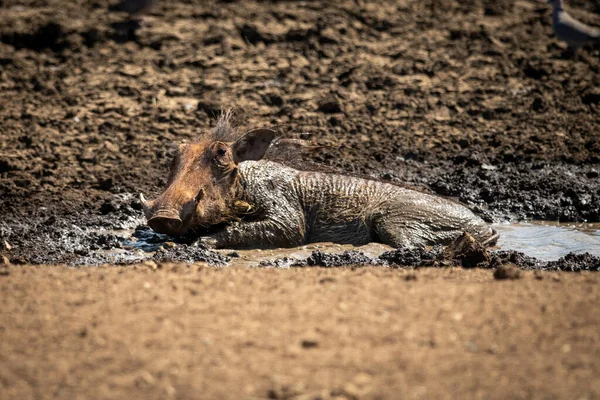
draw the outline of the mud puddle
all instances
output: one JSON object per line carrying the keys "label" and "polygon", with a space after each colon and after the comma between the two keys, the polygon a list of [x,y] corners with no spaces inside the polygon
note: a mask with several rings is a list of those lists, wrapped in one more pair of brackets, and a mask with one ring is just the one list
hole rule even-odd
{"label": "mud puddle", "polygon": [[276,267],[283,268],[298,265],[303,265],[304,260],[307,260],[317,254],[333,257],[340,257],[339,254],[344,254],[348,261],[356,260],[358,262],[362,261],[366,264],[374,264],[380,255],[388,251],[394,250],[392,247],[378,243],[370,243],[362,246],[344,245],[332,243],[314,243],[294,248],[283,248],[264,250],[256,249],[235,251],[236,259],[231,261],[232,265],[253,267],[257,266],[266,267]]}
{"label": "mud puddle", "polygon": [[[382,254],[393,249],[392,247],[378,243],[370,243],[363,246],[344,245],[333,243],[315,243],[293,248],[259,249],[236,250],[228,249],[209,250],[192,243],[173,242],[168,236],[156,233],[144,226],[139,226],[134,230],[101,231],[102,234],[114,235],[121,245],[117,248],[107,249],[100,249],[94,252],[101,260],[110,260],[118,264],[127,264],[151,259],[170,261],[206,261],[216,265],[226,263],[233,266],[254,267],[276,267],[283,268],[297,265],[300,260],[305,260],[315,253],[324,254],[352,254],[360,255],[365,263],[371,264]],[[207,260],[197,259],[194,254],[199,255],[203,258],[210,254],[215,257]]]}
{"label": "mud puddle", "polygon": [[[391,247],[376,242],[361,246],[344,245],[332,243],[315,243],[293,248],[236,250],[224,249],[213,251],[191,243],[174,243],[168,236],[155,233],[147,227],[139,226],[134,230],[105,231],[101,233],[115,235],[121,245],[117,248],[101,249],[94,252],[100,260],[124,264],[152,259],[158,261],[184,261],[188,262],[205,261],[215,265],[226,265],[252,267],[271,267],[286,268],[291,266],[328,264],[332,266],[354,264],[384,265],[387,261],[384,253],[394,251]],[[493,250],[503,252],[517,252],[542,262],[555,261],[569,254],[588,254],[600,257],[600,223],[581,223],[577,224],[542,221],[530,222],[497,224],[493,225],[500,233],[499,242]],[[89,263],[93,255],[85,258]]]}
{"label": "mud puddle", "polygon": [[517,251],[544,261],[556,260],[570,253],[578,254],[589,253],[596,256],[600,256],[600,223],[562,223],[547,221],[533,221],[524,223],[517,223],[495,224],[494,227],[501,233],[497,246],[501,250],[508,250]]}

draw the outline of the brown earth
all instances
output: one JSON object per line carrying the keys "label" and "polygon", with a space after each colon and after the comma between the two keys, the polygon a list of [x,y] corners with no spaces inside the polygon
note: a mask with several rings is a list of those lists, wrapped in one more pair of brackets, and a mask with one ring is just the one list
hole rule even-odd
{"label": "brown earth", "polygon": [[4,398],[193,399],[203,398],[350,399],[375,398],[590,399],[600,398],[600,350],[599,273],[584,272],[580,274],[522,272],[519,280],[494,280],[491,270],[423,269],[412,271],[375,267],[326,269],[322,268],[298,269],[216,268],[182,264],[165,264],[155,271],[152,264],[126,268],[112,267],[70,269],[63,267],[11,267],[0,280],[3,303],[0,319],[0,387]]}
{"label": "brown earth", "polygon": [[[172,146],[208,130],[221,108],[234,107],[245,126],[276,126],[285,137],[307,131],[325,148],[311,157],[334,168],[411,185],[461,200],[490,221],[521,218],[600,221],[600,49],[589,47],[572,56],[553,36],[546,1],[319,1],[205,2],[198,0],[160,2],[139,30],[121,14],[107,12],[107,0],[0,0],[0,262],[14,264],[0,270],[0,392],[3,398],[238,398],[242,397],[301,398],[600,398],[598,274],[588,273],[521,272],[521,279],[497,281],[489,270],[358,268],[251,269],[163,264],[154,272],[152,266],[81,268],[15,265],[34,263],[98,264],[104,262],[93,250],[119,248],[119,237],[98,229],[135,228],[142,212],[135,196],[140,190],[152,197],[163,187]],[[589,24],[600,26],[598,1],[569,1],[570,13]],[[509,268],[497,276],[515,277]]]}

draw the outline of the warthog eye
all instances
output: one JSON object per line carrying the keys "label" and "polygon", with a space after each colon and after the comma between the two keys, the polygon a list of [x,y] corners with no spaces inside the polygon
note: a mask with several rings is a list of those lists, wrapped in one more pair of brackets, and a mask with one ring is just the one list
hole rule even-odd
{"label": "warthog eye", "polygon": [[226,155],[227,151],[227,149],[223,148],[218,148],[216,152],[217,156],[221,157],[225,155]]}

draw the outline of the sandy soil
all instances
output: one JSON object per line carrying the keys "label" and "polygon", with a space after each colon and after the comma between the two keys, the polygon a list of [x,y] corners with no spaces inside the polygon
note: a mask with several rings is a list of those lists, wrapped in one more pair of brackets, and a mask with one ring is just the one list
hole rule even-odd
{"label": "sandy soil", "polygon": [[595,305],[600,301],[598,273],[565,274],[524,272],[520,280],[496,281],[489,270],[427,269],[412,271],[376,267],[327,269],[321,268],[287,269],[216,268],[182,264],[166,264],[154,271],[155,265],[119,268],[12,267],[0,277],[0,288],[3,304],[0,319],[0,383],[4,398],[178,398],[302,398],[371,398],[523,398],[600,398],[600,313]]}
{"label": "sandy soil", "polygon": [[[0,268],[0,393],[6,398],[329,398],[600,398],[598,274],[589,273],[522,272],[521,280],[494,280],[491,270],[359,268],[234,268],[164,263],[116,267],[70,268],[45,264],[102,264],[95,251],[119,248],[120,240],[112,231],[140,224],[141,208],[135,197],[140,190],[152,197],[162,189],[174,144],[189,140],[210,127],[221,108],[236,107],[241,122],[249,127],[276,126],[284,137],[308,131],[324,148],[311,157],[333,168],[401,183],[459,199],[490,221],[521,218],[600,222],[600,48],[587,48],[571,57],[553,36],[546,1],[427,0],[423,1],[161,1],[138,31],[118,13],[107,13],[108,0],[0,0],[0,262],[12,265]],[[596,1],[570,0],[571,14],[600,27],[599,6]]]}

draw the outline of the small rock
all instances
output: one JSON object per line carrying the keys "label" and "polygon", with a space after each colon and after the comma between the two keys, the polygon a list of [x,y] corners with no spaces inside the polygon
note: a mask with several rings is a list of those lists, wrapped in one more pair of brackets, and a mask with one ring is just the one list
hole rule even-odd
{"label": "small rock", "polygon": [[412,273],[411,273],[404,275],[404,280],[407,281],[416,281],[417,279],[417,278],[416,274]]}
{"label": "small rock", "polygon": [[508,264],[510,265],[504,265],[499,267],[495,270],[493,274],[494,278],[498,280],[511,279],[519,279],[521,276],[521,271],[518,267]]}
{"label": "small rock", "polygon": [[321,100],[318,105],[318,110],[324,113],[338,113],[342,111],[341,106],[341,105],[338,99],[332,96],[330,96]]}
{"label": "small rock", "polygon": [[118,207],[110,201],[107,201],[101,205],[99,210],[100,214],[105,215],[117,211]]}
{"label": "small rock", "polygon": [[313,348],[318,347],[318,341],[317,341],[313,339],[303,339],[301,342],[301,346],[304,348]]}
{"label": "small rock", "polygon": [[583,103],[587,105],[594,104],[599,104],[600,102],[600,88],[595,88],[590,90],[581,97]]}
{"label": "small rock", "polygon": [[100,190],[104,190],[107,191],[114,187],[114,181],[112,177],[110,177],[105,179],[100,179],[97,186]]}
{"label": "small rock", "polygon": [[86,162],[90,162],[94,161],[96,156],[96,152],[94,148],[86,147],[81,153],[78,157],[79,161]]}
{"label": "small rock", "polygon": [[119,146],[109,141],[105,141],[105,148],[109,151],[113,153],[118,153],[120,150]]}
{"label": "small rock", "polygon": [[284,99],[280,96],[277,94],[272,94],[274,93],[270,94],[267,94],[263,96],[264,102],[268,105],[280,107],[284,105]]}
{"label": "small rock", "polygon": [[543,280],[543,276],[541,272],[537,271],[534,274],[534,278],[537,280]]}
{"label": "small rock", "polygon": [[336,279],[331,277],[324,277],[326,278],[321,278],[319,281],[320,284],[331,283],[336,281]]}
{"label": "small rock", "polygon": [[2,265],[7,266],[11,264],[9,258],[3,255],[0,258],[0,265]]}

